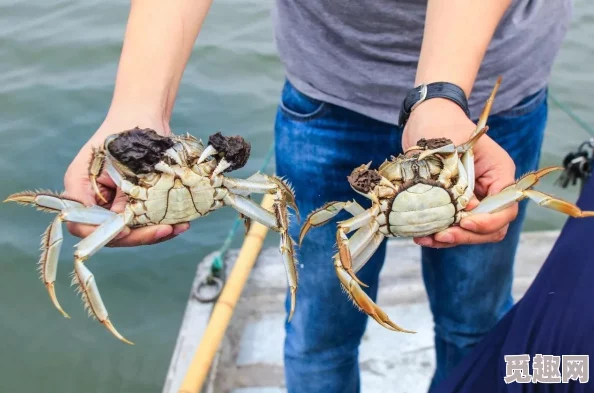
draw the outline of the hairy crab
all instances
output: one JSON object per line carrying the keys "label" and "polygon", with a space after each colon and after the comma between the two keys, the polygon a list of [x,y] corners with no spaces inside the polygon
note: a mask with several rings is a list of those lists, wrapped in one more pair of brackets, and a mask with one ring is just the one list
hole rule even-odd
{"label": "hairy crab", "polygon": [[[299,238],[299,244],[311,228],[326,224],[344,209],[354,217],[337,223],[336,240],[339,252],[334,255],[334,265],[339,281],[355,305],[387,329],[409,333],[414,333],[395,324],[388,316],[361,288],[364,284],[355,275],[365,265],[386,237],[419,237],[433,234],[459,223],[463,217],[478,213],[495,213],[523,199],[528,198],[545,207],[559,211],[574,217],[594,216],[594,212],[582,211],[575,205],[531,189],[540,178],[555,170],[564,168],[550,167],[525,175],[497,194],[486,197],[472,210],[465,210],[473,194],[475,184],[474,161],[472,147],[487,130],[486,122],[496,93],[501,81],[500,77],[492,90],[474,131],[467,142],[457,147],[450,140],[445,138],[421,140],[404,154],[386,161],[376,170],[370,168],[371,163],[356,168],[347,179],[354,191],[368,198],[373,205],[366,210],[355,201],[346,202],[332,201],[310,213],[303,226]],[[351,231],[357,231],[350,237],[346,237]]]}
{"label": "hairy crab", "polygon": [[[62,241],[62,222],[70,222],[97,225],[97,229],[75,246],[73,280],[90,315],[97,319],[117,338],[131,345],[113,326],[99,292],[93,275],[84,262],[113,239],[127,226],[132,228],[158,224],[174,224],[191,221],[204,216],[224,206],[229,206],[237,210],[246,221],[247,227],[252,219],[280,233],[281,239],[280,250],[287,273],[292,300],[290,318],[294,310],[297,282],[293,241],[288,234],[289,218],[287,205],[298,213],[293,192],[289,184],[277,177],[257,173],[246,179],[228,177],[222,174],[243,167],[250,155],[250,145],[239,136],[226,137],[218,133],[210,136],[208,146],[189,134],[163,137],[153,130],[135,128],[106,138],[103,147],[95,149],[89,168],[89,176],[94,189],[100,199],[104,200],[97,186],[97,177],[105,170],[117,186],[127,195],[129,200],[123,212],[118,214],[97,205],[87,206],[65,195],[44,191],[27,191],[11,195],[6,200],[35,206],[40,210],[58,214],[43,235],[41,245],[42,253],[39,263],[40,275],[56,308],[67,318],[56,297],[54,286]],[[250,199],[252,193],[270,193],[275,195],[272,213]]]}

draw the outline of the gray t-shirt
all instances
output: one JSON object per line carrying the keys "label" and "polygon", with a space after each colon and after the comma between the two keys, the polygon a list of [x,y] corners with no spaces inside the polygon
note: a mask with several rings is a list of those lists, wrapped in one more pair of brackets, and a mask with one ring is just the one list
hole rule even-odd
{"label": "gray t-shirt", "polygon": [[[273,16],[276,44],[289,81],[299,90],[312,97],[338,105],[388,123],[397,124],[400,105],[407,91],[413,87],[422,39],[427,2],[423,0],[276,0]],[[469,100],[472,118],[477,118],[498,76],[503,75],[503,81],[492,109],[493,114],[513,107],[523,98],[536,92],[546,86],[553,62],[570,23],[572,4],[571,0],[514,0],[500,22],[485,56]]]}

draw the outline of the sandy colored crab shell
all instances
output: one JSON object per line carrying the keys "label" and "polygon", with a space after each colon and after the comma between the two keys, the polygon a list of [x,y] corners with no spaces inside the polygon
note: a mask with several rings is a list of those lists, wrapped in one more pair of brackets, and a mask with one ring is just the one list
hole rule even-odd
{"label": "sandy colored crab shell", "polygon": [[[158,224],[175,224],[194,220],[222,207],[222,193],[217,200],[216,196],[218,184],[213,184],[211,177],[220,160],[216,156],[198,165],[197,160],[205,150],[203,142],[188,134],[184,135],[161,136],[153,130],[136,128],[117,135],[105,141],[105,149],[112,159],[115,169],[120,173],[110,172],[116,176],[121,176],[126,179],[121,186],[122,190],[129,198],[128,206],[134,215],[130,226],[135,227]],[[246,163],[250,153],[250,145],[239,136],[224,136],[219,132],[209,137],[209,144],[214,146],[218,152],[223,153],[230,165],[224,172],[240,168]]]}
{"label": "sandy colored crab shell", "polygon": [[452,194],[437,182],[420,179],[402,188],[394,197],[381,200],[382,212],[385,216],[385,225],[381,225],[379,229],[385,236],[413,236],[417,237],[424,236],[449,228],[455,222],[456,206]]}
{"label": "sandy colored crab shell", "polygon": [[135,215],[134,226],[141,226],[149,224],[173,224],[191,221],[207,214],[215,207],[215,190],[210,183],[209,179],[205,177],[195,177],[192,185],[184,184],[183,178],[179,178],[174,175],[165,173],[160,175],[154,186],[146,188],[147,200],[133,200],[130,205]]}

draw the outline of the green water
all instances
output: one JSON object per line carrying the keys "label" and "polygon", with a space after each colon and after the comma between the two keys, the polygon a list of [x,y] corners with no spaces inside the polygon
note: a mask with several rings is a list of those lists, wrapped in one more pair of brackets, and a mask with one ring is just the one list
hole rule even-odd
{"label": "green water", "polygon": [[[191,231],[167,243],[144,248],[102,250],[90,263],[116,328],[138,345],[129,348],[112,338],[101,325],[87,318],[69,283],[73,237],[66,235],[56,289],[61,303],[73,319],[65,321],[52,306],[42,283],[36,278],[39,238],[52,216],[27,208],[4,204],[0,206],[0,392],[82,392],[160,392],[168,366],[197,262],[220,245],[237,214],[231,210],[222,210],[193,224]],[[128,2],[70,1],[21,2],[1,0],[0,13],[0,197],[35,187],[61,190],[64,171],[77,151],[101,122],[109,104],[128,10]],[[171,125],[176,132],[187,131],[205,138],[215,130],[241,134],[252,142],[252,156],[248,165],[237,173],[244,178],[259,168],[272,140],[272,124],[283,77],[282,68],[274,49],[268,3],[251,0],[220,0],[214,4],[183,79]],[[553,93],[593,126],[594,116],[591,111],[594,78],[591,74],[594,53],[587,39],[593,35],[594,4],[577,0],[574,24],[556,64],[551,87]],[[564,153],[588,136],[556,108],[552,108],[541,166],[559,164]],[[562,215],[530,207],[526,230],[559,228],[566,221]],[[576,190],[556,190],[548,180],[540,188],[575,201]],[[278,244],[274,234],[267,239],[268,246]],[[233,243],[240,245],[241,235]]]}

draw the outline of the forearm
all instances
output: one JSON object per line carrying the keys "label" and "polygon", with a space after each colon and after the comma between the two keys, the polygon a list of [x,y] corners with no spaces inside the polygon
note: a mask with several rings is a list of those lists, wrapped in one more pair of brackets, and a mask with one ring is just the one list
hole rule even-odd
{"label": "forearm", "polygon": [[511,0],[428,0],[424,35],[415,84],[428,83],[439,81],[446,81],[456,84],[462,88],[468,97],[471,91],[483,58],[496,28]]}
{"label": "forearm", "polygon": [[[141,116],[154,121],[169,122],[178,87],[195,41],[211,4],[212,0],[178,0],[174,1],[152,0],[132,0],[116,81],[114,93],[108,117],[124,118]],[[129,121],[139,121],[132,118]]]}

